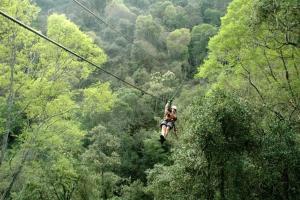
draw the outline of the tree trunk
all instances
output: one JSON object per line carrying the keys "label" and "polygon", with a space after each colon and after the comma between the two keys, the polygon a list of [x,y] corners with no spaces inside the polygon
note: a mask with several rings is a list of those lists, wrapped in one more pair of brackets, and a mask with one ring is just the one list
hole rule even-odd
{"label": "tree trunk", "polygon": [[288,169],[289,168],[285,167],[282,174],[283,188],[283,199],[288,200],[289,200],[289,180]]}
{"label": "tree trunk", "polygon": [[225,173],[224,164],[222,164],[220,174],[220,190],[221,200],[226,200],[225,195]]}
{"label": "tree trunk", "polygon": [[22,170],[23,167],[26,161],[27,157],[29,153],[29,150],[25,152],[22,159],[19,167],[14,173],[12,177],[12,179],[8,187],[3,194],[1,200],[3,200],[10,199],[11,191],[15,182],[17,179]]}
{"label": "tree trunk", "polygon": [[215,191],[214,190],[212,182],[213,182],[211,174],[212,172],[211,167],[211,163],[210,159],[211,161],[210,157],[212,156],[209,156],[208,161],[208,178],[207,176],[208,180],[207,195],[206,199],[209,200],[213,200],[214,198]]}
{"label": "tree trunk", "polygon": [[[9,95],[7,99],[7,103],[8,109],[7,108],[6,126],[6,130],[4,135],[3,136],[2,141],[2,145],[0,159],[0,165],[2,164],[5,158],[5,154],[7,149],[8,143],[9,134],[12,132],[13,119],[13,115],[14,95],[14,69],[16,62],[16,52],[15,45],[12,45],[11,55],[10,68],[10,74],[9,91]],[[11,42],[14,43],[15,37],[16,37],[15,32],[12,37]]]}

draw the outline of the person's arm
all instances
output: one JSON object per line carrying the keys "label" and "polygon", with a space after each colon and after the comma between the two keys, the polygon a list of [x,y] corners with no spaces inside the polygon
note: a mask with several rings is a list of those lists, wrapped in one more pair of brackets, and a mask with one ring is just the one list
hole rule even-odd
{"label": "person's arm", "polygon": [[171,101],[170,102],[169,100],[165,106],[165,115],[168,113],[171,106]]}

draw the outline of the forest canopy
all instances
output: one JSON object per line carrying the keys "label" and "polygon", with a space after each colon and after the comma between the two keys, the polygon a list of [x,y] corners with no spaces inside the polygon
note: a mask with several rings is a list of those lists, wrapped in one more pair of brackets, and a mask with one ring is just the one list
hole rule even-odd
{"label": "forest canopy", "polygon": [[[230,200],[272,200],[276,199],[293,200],[300,196],[300,39],[300,3],[295,0],[100,0],[1,0],[0,8],[0,200],[45,200],[49,199],[66,200],[108,199],[113,200],[171,200]],[[165,112],[165,103],[170,99],[177,108],[176,132],[172,129],[163,144],[159,141],[161,132],[160,124]],[[4,15],[9,15],[63,46],[55,45],[15,23]]]}

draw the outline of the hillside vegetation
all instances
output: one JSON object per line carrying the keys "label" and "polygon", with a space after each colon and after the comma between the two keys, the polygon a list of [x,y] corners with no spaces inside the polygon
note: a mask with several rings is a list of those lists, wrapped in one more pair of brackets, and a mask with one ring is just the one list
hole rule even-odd
{"label": "hillside vegetation", "polygon": [[[300,3],[296,0],[83,0],[78,1],[91,10],[99,19],[87,12],[73,0],[1,0],[0,10],[30,26],[103,69],[98,68],[52,44],[1,15],[0,24],[0,199],[25,200],[106,200],[185,200],[296,200],[300,195],[300,25]],[[171,132],[164,144],[159,143],[160,128],[159,124],[163,116],[165,103],[173,97],[178,110],[178,138]]]}

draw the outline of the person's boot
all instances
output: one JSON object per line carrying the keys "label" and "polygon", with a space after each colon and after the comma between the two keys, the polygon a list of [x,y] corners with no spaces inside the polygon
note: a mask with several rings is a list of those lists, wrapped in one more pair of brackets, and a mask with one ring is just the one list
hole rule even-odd
{"label": "person's boot", "polygon": [[162,145],[166,139],[165,138],[163,135],[160,135],[160,141]]}

